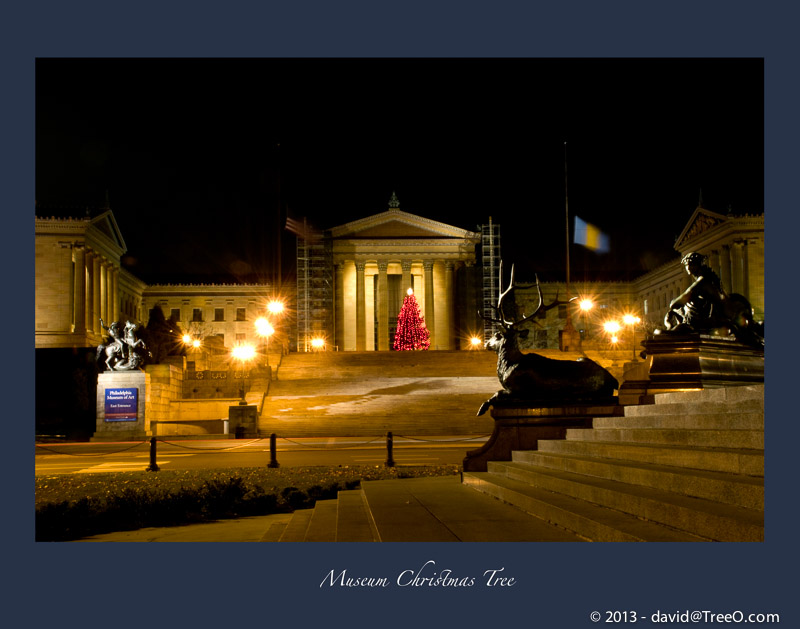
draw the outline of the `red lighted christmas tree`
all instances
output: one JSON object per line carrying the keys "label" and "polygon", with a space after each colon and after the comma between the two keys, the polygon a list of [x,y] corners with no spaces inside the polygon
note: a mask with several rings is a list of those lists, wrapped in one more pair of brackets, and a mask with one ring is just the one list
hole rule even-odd
{"label": "red lighted christmas tree", "polygon": [[426,326],[418,304],[410,288],[405,298],[401,309],[398,315],[397,324],[393,346],[393,350],[427,350],[430,346],[430,334]]}

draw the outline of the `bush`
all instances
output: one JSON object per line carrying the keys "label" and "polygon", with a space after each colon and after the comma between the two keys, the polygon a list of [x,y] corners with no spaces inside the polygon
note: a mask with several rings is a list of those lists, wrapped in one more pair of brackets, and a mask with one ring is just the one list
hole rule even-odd
{"label": "bush", "polygon": [[103,533],[149,527],[170,526],[211,521],[219,519],[269,514],[313,507],[316,501],[335,498],[340,490],[357,488],[361,481],[420,476],[438,476],[458,473],[457,465],[430,467],[386,468],[381,467],[295,468],[280,469],[248,468],[225,470],[138,472],[38,477],[36,481],[36,541],[66,541]]}

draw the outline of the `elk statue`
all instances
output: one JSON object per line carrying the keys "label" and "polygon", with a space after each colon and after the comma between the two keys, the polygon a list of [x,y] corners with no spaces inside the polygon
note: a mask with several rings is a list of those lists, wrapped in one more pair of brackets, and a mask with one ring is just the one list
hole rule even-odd
{"label": "elk statue", "polygon": [[[541,288],[537,275],[536,284],[540,303],[532,313],[516,321],[508,320],[503,310],[503,301],[514,287],[514,268],[512,264],[510,281],[507,289],[500,294],[497,306],[493,308],[497,317],[487,317],[479,313],[483,319],[499,324],[502,329],[485,342],[485,348],[494,350],[498,354],[497,371],[498,379],[503,388],[482,404],[477,414],[482,416],[490,406],[502,403],[523,401],[547,404],[557,403],[578,403],[605,400],[612,397],[619,383],[608,371],[590,359],[582,357],[574,361],[552,359],[533,353],[523,353],[519,348],[519,340],[528,337],[529,329],[520,329],[521,325],[530,320],[539,312],[568,302],[558,301],[557,297],[552,303],[544,306]],[[500,262],[500,284],[502,288],[502,262]]]}

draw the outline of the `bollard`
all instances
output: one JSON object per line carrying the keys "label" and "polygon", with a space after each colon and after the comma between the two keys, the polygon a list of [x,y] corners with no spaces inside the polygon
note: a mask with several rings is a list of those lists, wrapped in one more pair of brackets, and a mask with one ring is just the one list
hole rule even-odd
{"label": "bollard", "polygon": [[385,463],[385,467],[395,467],[395,462],[393,458],[393,436],[392,432],[387,432],[387,459]]}
{"label": "bollard", "polygon": [[149,465],[146,469],[146,471],[159,471],[159,468],[156,462],[156,455],[157,449],[156,445],[157,441],[155,437],[151,437],[150,442],[150,461]]}
{"label": "bollard", "polygon": [[278,468],[279,464],[277,460],[276,451],[276,434],[272,433],[270,436],[270,461],[267,468]]}

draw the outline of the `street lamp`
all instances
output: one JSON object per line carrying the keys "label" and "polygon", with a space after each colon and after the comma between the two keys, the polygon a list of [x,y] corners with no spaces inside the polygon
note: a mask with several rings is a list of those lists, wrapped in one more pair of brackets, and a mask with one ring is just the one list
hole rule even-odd
{"label": "street lamp", "polygon": [[639,317],[632,314],[625,314],[623,317],[623,322],[631,327],[632,341],[632,347],[633,359],[634,363],[637,360],[636,355],[635,336],[635,332],[636,326],[640,323],[641,319]]}
{"label": "street lamp", "polygon": [[243,377],[242,380],[241,399],[239,403],[241,405],[245,405],[247,404],[245,396],[246,390],[246,381],[247,373],[244,367],[245,363],[253,359],[255,355],[255,348],[251,345],[240,345],[233,348],[232,353],[232,357],[240,362],[242,366]]}
{"label": "street lamp", "polygon": [[473,335],[470,339],[470,345],[471,349],[476,349],[482,345],[482,340],[478,337]]}
{"label": "street lamp", "polygon": [[282,302],[277,300],[271,300],[267,305],[267,309],[271,314],[276,315],[280,314],[284,311],[284,306]]}
{"label": "street lamp", "polygon": [[264,345],[265,351],[266,366],[269,367],[269,339],[274,334],[275,330],[269,321],[265,317],[260,317],[255,322],[256,334],[266,340]]}
{"label": "street lamp", "polygon": [[603,324],[604,331],[610,335],[610,341],[614,346],[619,340],[617,334],[621,329],[621,325],[617,321],[609,320]]}
{"label": "street lamp", "polygon": [[587,323],[588,312],[593,308],[594,304],[592,300],[588,298],[584,298],[579,301],[579,307],[581,312],[583,316],[584,328],[584,333],[588,340],[588,321]]}

